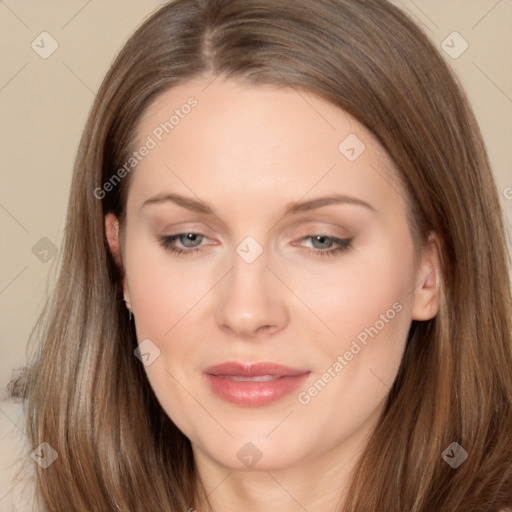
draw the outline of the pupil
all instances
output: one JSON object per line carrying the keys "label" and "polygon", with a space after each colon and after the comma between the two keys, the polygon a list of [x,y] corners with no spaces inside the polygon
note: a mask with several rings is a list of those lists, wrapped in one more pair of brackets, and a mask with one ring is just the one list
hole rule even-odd
{"label": "pupil", "polygon": [[[329,240],[329,237],[323,236],[316,236],[315,239],[318,242],[322,245],[323,244],[327,241],[325,240]],[[331,244],[328,243],[327,246],[327,248],[329,248]],[[324,246],[323,248],[325,248]]]}
{"label": "pupil", "polygon": [[196,240],[198,236],[198,235],[193,233],[189,233],[185,235],[185,240],[184,238],[185,243],[184,244],[185,246],[189,246],[188,243],[192,243],[192,244],[198,240]]}

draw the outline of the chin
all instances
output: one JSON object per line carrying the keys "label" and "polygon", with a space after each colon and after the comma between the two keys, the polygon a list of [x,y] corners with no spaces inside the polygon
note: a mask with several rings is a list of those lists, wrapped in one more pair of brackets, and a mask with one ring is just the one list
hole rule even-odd
{"label": "chin", "polygon": [[[220,442],[212,446],[205,445],[201,450],[208,457],[220,464],[231,470],[240,471],[276,471],[285,470],[295,466],[305,459],[307,455],[304,450],[304,446],[299,446],[295,438],[292,443],[286,444],[277,438],[273,440],[263,438],[259,439],[255,436],[254,440],[250,440],[249,436],[245,435],[242,439],[231,439],[227,442],[222,443]],[[192,441],[195,450],[194,442]]]}

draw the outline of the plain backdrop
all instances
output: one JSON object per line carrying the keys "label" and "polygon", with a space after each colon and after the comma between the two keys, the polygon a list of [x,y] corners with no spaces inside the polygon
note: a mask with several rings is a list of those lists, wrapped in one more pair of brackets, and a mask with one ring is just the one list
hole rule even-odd
{"label": "plain backdrop", "polygon": [[[146,0],[60,0],[0,0],[0,146],[1,164],[0,205],[1,254],[0,277],[0,398],[5,395],[4,389],[13,369],[23,366],[26,360],[27,341],[56,271],[54,254],[61,246],[73,162],[82,130],[96,92],[109,66],[127,38],[162,2]],[[512,170],[511,165],[512,117],[512,4],[509,0],[395,0],[396,4],[405,9],[432,39],[460,78],[473,106],[489,151],[506,217],[508,237],[512,231]],[[59,47],[44,60],[39,54],[50,50],[52,44]]]}

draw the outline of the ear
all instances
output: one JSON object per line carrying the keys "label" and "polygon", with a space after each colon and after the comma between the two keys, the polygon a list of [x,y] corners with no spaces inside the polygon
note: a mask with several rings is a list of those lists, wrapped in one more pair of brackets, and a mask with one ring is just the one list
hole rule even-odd
{"label": "ear", "polygon": [[105,227],[106,235],[110,251],[119,270],[123,276],[123,284],[124,296],[127,297],[127,290],[124,266],[123,263],[119,235],[119,222],[117,217],[112,213],[110,212],[105,215]]}
{"label": "ear", "polygon": [[425,321],[434,318],[437,314],[439,309],[441,285],[440,258],[440,245],[438,237],[435,233],[430,233],[427,243],[421,254],[416,275],[416,281],[417,285],[414,292],[414,301],[412,311],[412,316],[414,320]]}

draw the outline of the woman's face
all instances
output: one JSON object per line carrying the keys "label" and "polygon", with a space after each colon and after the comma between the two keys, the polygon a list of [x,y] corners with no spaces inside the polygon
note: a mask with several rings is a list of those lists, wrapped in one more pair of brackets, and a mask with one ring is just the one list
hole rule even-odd
{"label": "woman's face", "polygon": [[[209,84],[206,80],[180,85],[160,96],[146,112],[137,130],[137,165],[131,177],[122,250],[126,294],[131,304],[144,367],[153,390],[165,411],[192,443],[196,457],[232,468],[274,470],[310,463],[322,456],[346,455],[366,438],[376,422],[399,367],[412,318],[424,320],[434,315],[437,305],[432,291],[433,257],[425,251],[416,262],[403,191],[389,158],[371,134],[350,116],[314,95],[292,89],[250,85],[218,79]],[[108,232],[115,230],[115,217],[106,216]]]}

